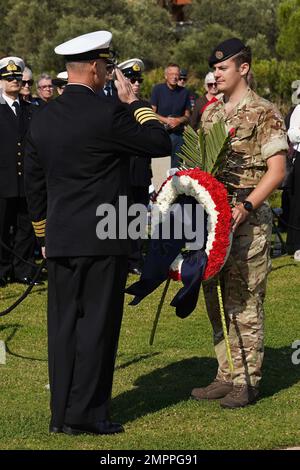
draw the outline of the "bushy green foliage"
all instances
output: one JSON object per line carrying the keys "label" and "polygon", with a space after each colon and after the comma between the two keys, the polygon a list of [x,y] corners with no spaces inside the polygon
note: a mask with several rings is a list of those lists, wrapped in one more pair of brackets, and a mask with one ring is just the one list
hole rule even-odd
{"label": "bushy green foliage", "polygon": [[215,23],[207,26],[201,31],[193,30],[190,33],[180,40],[173,56],[174,60],[182,65],[182,67],[188,68],[195,72],[199,75],[204,77],[209,72],[208,58],[216,44],[233,36],[231,35],[238,36],[238,33],[229,30],[228,28]]}
{"label": "bushy green foliage", "polygon": [[8,0],[0,3],[0,56],[9,55],[21,56],[33,69],[35,76],[44,71],[54,74],[64,69],[63,59],[55,55],[53,50],[56,45],[77,35],[104,28],[113,32],[113,46],[120,61],[132,57],[141,57],[145,62],[147,71],[143,87],[143,95],[149,98],[153,84],[163,80],[163,69],[168,62],[175,61],[189,70],[189,88],[203,93],[203,79],[208,70],[207,59],[212,49],[218,42],[233,36],[239,37],[252,47],[254,59],[254,72],[258,92],[267,98],[277,101],[280,105],[289,106],[291,91],[290,87],[292,80],[300,78],[298,61],[300,32],[299,26],[300,14],[300,0],[228,0],[224,3],[217,0],[193,0],[192,5],[185,7],[186,17],[190,23],[184,27],[176,27],[172,19],[171,12],[159,6],[157,0],[64,0]]}
{"label": "bushy green foliage", "polygon": [[285,0],[280,3],[277,16],[278,18],[278,24],[280,31],[276,48],[279,56],[288,60],[299,60],[300,56],[299,46],[300,36],[300,30],[299,26],[300,22],[300,0]]}
{"label": "bushy green foliage", "polygon": [[227,0],[225,3],[218,0],[194,0],[189,10],[189,18],[192,20],[195,27],[202,31],[212,24],[218,24],[229,29],[232,37],[236,31],[238,36],[245,41],[255,38],[260,34],[266,37],[268,48],[273,52],[277,34],[276,15],[276,10],[280,1],[278,0]]}
{"label": "bushy green foliage", "polygon": [[267,60],[255,61],[253,65],[253,69],[256,85],[257,92],[262,96],[272,101],[276,101],[279,106],[283,107],[282,111],[287,111],[291,104],[291,93],[292,95],[291,83],[295,80],[299,79],[300,75],[300,62],[284,61],[286,60],[279,61],[275,59]]}

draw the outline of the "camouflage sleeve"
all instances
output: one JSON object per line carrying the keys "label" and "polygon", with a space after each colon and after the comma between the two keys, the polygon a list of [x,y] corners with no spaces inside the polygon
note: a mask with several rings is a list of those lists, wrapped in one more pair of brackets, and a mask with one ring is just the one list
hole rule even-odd
{"label": "camouflage sleeve", "polygon": [[203,130],[205,134],[207,134],[212,126],[212,121],[210,117],[210,106],[208,106],[204,111],[201,116],[201,117],[199,125],[199,129],[201,129]]}
{"label": "camouflage sleeve", "polygon": [[263,159],[266,160],[270,157],[284,151],[288,150],[288,146],[287,139],[286,130],[284,122],[279,112],[273,106],[267,109],[261,123],[258,126],[258,141],[261,146],[261,154]]}

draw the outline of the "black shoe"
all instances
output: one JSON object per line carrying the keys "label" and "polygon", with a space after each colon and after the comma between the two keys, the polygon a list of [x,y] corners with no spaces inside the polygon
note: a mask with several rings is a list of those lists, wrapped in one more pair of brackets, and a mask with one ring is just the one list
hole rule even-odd
{"label": "black shoe", "polygon": [[87,424],[70,425],[66,423],[63,427],[62,430],[65,434],[72,435],[87,434],[91,434],[104,435],[120,433],[124,432],[124,429],[122,425],[118,423],[114,423],[107,420],[101,421],[97,423]]}
{"label": "black shoe", "polygon": [[28,276],[28,277],[19,278],[15,278],[14,281],[17,283],[19,283],[27,285],[33,285],[35,286],[40,285],[44,285],[44,282],[42,281],[37,280],[33,282],[33,280],[32,278]]}
{"label": "black shoe", "polygon": [[0,279],[0,288],[5,287],[8,283],[7,279],[3,277],[1,278]]}
{"label": "black shoe", "polygon": [[50,424],[49,427],[49,433],[61,433],[63,432],[62,427],[58,427]]}
{"label": "black shoe", "polygon": [[131,268],[129,269],[129,273],[133,274],[138,275],[140,276],[142,273],[140,269],[135,267],[136,268]]}

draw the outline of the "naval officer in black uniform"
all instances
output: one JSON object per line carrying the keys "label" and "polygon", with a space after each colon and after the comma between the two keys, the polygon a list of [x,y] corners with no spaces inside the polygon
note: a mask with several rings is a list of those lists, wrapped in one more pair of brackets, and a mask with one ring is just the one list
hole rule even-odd
{"label": "naval officer in black uniform", "polygon": [[[23,169],[24,147],[25,136],[29,126],[34,106],[21,98],[20,92],[22,84],[22,76],[25,66],[24,62],[21,58],[9,56],[0,60],[0,75],[2,91],[0,97],[0,140],[1,144],[0,157],[0,237],[4,244],[0,244],[0,287],[5,287],[8,281],[15,281],[31,285],[34,272],[34,260],[35,238],[31,222],[28,213],[24,190]],[[14,255],[6,249],[5,245],[10,245],[19,257]],[[24,262],[21,258],[29,263]]]}
{"label": "naval officer in black uniform", "polygon": [[[130,193],[133,203],[137,203],[142,204],[147,207],[149,203],[149,187],[151,184],[152,175],[151,160],[148,155],[144,155],[144,159],[139,156],[132,156],[130,159],[130,169],[129,173],[130,183]],[[127,80],[131,82],[135,95],[140,98],[141,96],[140,88],[143,81],[144,62],[138,58],[132,58],[117,65]],[[143,240],[140,238],[134,242],[132,252],[129,257],[129,272],[131,273],[140,275],[143,264]]]}
{"label": "naval officer in black uniform", "polygon": [[25,165],[25,182],[29,208],[36,234],[44,248],[48,262],[49,290],[48,295],[48,333],[49,373],[51,397],[51,413],[50,432],[109,434],[123,431],[121,424],[110,422],[109,411],[115,358],[123,310],[124,291],[127,273],[127,258],[130,248],[130,241],[117,236],[113,239],[99,239],[96,232],[98,222],[97,209],[101,204],[109,204],[116,209],[117,219],[119,196],[127,196],[130,155],[158,157],[169,155],[171,150],[170,138],[147,103],[138,100],[120,71],[116,71],[116,85],[121,103],[102,98],[96,94],[104,85],[107,62],[110,56],[109,47],[112,35],[106,31],[99,31],[75,38],[57,47],[54,52],[66,56],[68,83],[63,94],[39,111],[37,119],[33,119],[28,141]]}

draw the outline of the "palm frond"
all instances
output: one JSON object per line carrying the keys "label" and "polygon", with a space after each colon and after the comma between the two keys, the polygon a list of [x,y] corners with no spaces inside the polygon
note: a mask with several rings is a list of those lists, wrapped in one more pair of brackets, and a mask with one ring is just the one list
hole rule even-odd
{"label": "palm frond", "polygon": [[221,120],[216,123],[214,123],[208,134],[205,134],[201,127],[197,133],[189,126],[187,126],[183,134],[183,138],[184,142],[178,155],[182,161],[181,168],[191,168],[198,167],[207,172],[215,174],[224,160],[224,156],[228,150],[230,140],[230,136],[227,131],[224,120]]}
{"label": "palm frond", "polygon": [[183,133],[183,137],[184,143],[181,148],[181,150],[178,154],[182,161],[184,166],[191,168],[196,167],[196,166],[202,168],[202,159],[200,146],[199,141],[199,137],[197,133],[193,130],[191,126],[187,126]]}
{"label": "palm frond", "polygon": [[205,137],[205,141],[207,165],[207,171],[212,174],[212,170],[216,171],[219,166],[221,162],[219,157],[224,155],[224,152],[228,145],[230,138],[226,129],[224,120],[221,120],[214,124],[209,132]]}

